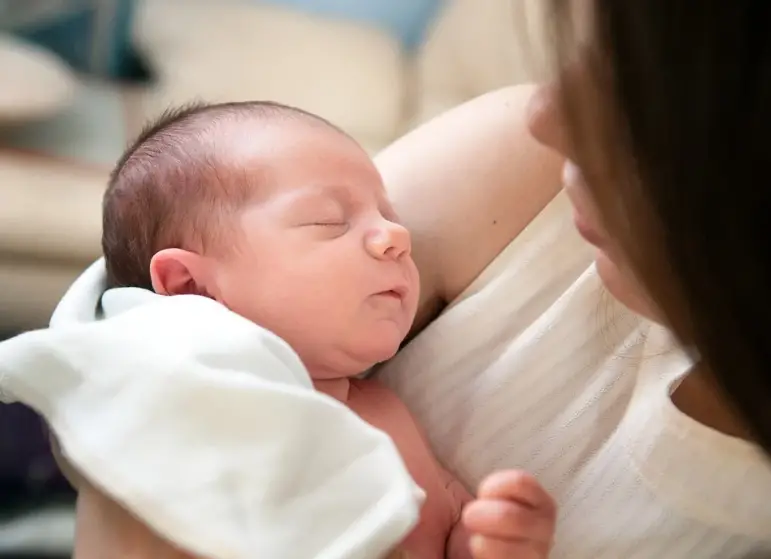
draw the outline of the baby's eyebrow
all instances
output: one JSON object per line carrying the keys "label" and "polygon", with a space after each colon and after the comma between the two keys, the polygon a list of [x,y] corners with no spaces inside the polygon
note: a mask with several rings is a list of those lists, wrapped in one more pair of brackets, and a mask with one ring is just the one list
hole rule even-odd
{"label": "baby's eyebrow", "polygon": [[329,184],[327,185],[321,185],[321,189],[324,193],[332,195],[339,199],[348,200],[353,200],[353,193],[351,188],[343,185],[335,184]]}
{"label": "baby's eyebrow", "polygon": [[344,185],[332,184],[320,184],[313,185],[306,189],[301,193],[300,198],[305,199],[330,199],[347,208],[354,207],[357,203],[357,198],[352,189]]}
{"label": "baby's eyebrow", "polygon": [[349,195],[347,198],[341,195],[340,189],[329,188],[321,185],[315,185],[310,187],[301,189],[292,195],[289,202],[289,207],[298,208],[328,208],[333,205],[340,208],[343,212],[351,203]]}
{"label": "baby's eyebrow", "polygon": [[[337,184],[318,184],[310,187],[301,194],[301,198],[330,198],[348,208],[365,203],[363,196],[357,196],[356,190],[348,186]],[[384,188],[375,189],[374,195],[374,199],[381,214],[390,221],[399,223],[399,218],[392,206]]]}

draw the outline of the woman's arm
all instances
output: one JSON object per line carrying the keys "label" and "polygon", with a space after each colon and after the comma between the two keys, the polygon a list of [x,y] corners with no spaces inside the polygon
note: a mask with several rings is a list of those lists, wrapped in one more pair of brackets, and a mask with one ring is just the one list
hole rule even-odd
{"label": "woman's arm", "polygon": [[413,254],[421,273],[421,303],[414,330],[419,330],[447,303],[459,295],[511,240],[519,234],[557,193],[560,187],[560,158],[533,140],[527,129],[528,102],[534,86],[518,86],[500,90],[484,95],[440,116],[410,133],[387,148],[375,158],[396,210],[413,234]]}
{"label": "woman's arm", "polygon": [[[73,559],[201,559],[176,548],[150,530],[140,521],[92,486],[83,484],[79,493],[77,514],[78,524]],[[389,554],[386,559],[412,559],[406,552],[397,549]]]}
{"label": "woman's arm", "polygon": [[196,559],[195,557],[175,547],[153,532],[143,523],[88,483],[80,481],[77,508],[77,526],[73,559]]}
{"label": "woman's arm", "polygon": [[59,467],[69,481],[78,492],[76,515],[76,535],[72,559],[198,559],[193,556],[180,550],[150,530],[146,525],[92,485],[71,466],[61,453],[59,442],[52,433],[49,438],[53,454]]}

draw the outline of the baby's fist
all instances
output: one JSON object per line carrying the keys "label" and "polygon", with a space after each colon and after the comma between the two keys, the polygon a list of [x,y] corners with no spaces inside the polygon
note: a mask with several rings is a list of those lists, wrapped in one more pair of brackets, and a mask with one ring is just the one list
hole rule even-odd
{"label": "baby's fist", "polygon": [[463,523],[471,533],[470,546],[474,559],[539,559],[548,557],[556,522],[556,504],[532,475],[518,471],[501,471],[491,475],[481,483],[476,499],[466,506],[463,513]]}

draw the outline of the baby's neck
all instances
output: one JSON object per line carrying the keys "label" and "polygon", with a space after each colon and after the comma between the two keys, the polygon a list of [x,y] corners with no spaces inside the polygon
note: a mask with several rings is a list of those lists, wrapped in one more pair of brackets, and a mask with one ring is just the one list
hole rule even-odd
{"label": "baby's neck", "polygon": [[346,403],[348,399],[350,384],[350,380],[347,376],[342,378],[326,379],[314,379],[313,383],[316,390],[334,398],[344,403]]}

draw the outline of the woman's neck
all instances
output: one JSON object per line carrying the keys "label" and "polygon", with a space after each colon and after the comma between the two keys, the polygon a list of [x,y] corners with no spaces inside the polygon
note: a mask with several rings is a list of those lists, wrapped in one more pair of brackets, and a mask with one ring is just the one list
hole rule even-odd
{"label": "woman's neck", "polygon": [[701,423],[726,435],[752,441],[750,431],[733,408],[726,400],[719,390],[698,365],[688,374],[672,394],[672,400],[675,406],[684,414]]}

